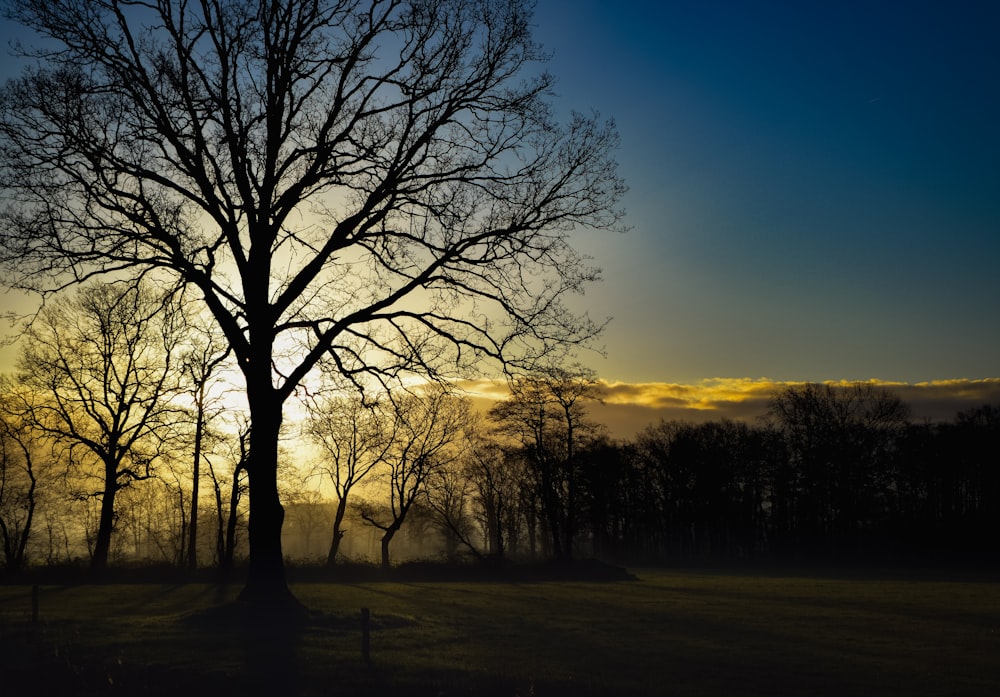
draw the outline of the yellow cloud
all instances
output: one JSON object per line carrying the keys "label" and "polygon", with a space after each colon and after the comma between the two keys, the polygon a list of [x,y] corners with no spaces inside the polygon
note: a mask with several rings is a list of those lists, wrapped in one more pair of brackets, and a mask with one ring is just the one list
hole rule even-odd
{"label": "yellow cloud", "polygon": [[692,384],[664,383],[636,383],[602,382],[601,391],[603,401],[607,404],[626,404],[646,406],[654,408],[677,407],[699,410],[716,410],[722,405],[770,398],[776,392],[792,383],[774,381],[766,378],[711,378]]}
{"label": "yellow cloud", "polygon": [[[769,400],[782,389],[806,383],[801,381],[780,381],[767,378],[724,378],[716,377],[688,384],[660,382],[631,383],[601,380],[598,384],[599,403],[590,407],[591,418],[608,426],[613,435],[627,437],[662,419],[701,422],[708,420],[729,419],[743,421],[754,421],[766,414]],[[958,412],[987,403],[1000,403],[1000,378],[982,379],[952,379],[910,383],[873,379],[861,381],[891,390],[911,406],[914,420],[951,421]],[[461,386],[482,405],[510,396],[505,382],[493,380],[464,381]],[[830,380],[823,384],[846,386],[860,381],[854,380]]]}

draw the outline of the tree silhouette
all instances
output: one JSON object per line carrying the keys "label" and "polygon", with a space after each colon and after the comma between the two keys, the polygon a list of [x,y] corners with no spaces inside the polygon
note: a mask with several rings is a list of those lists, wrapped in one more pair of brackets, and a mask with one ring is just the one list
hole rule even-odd
{"label": "tree silhouette", "polygon": [[30,538],[37,504],[38,473],[36,465],[36,451],[43,441],[26,416],[31,413],[30,406],[33,395],[21,389],[7,376],[0,376],[0,540],[3,546],[5,569],[16,570],[25,565],[27,544]]}
{"label": "tree silhouette", "polygon": [[244,600],[290,600],[281,553],[282,510],[277,489],[277,445],[284,404],[323,357],[357,383],[468,368],[483,358],[521,366],[562,347],[591,339],[601,325],[566,311],[562,299],[598,276],[568,243],[574,227],[617,228],[622,188],[611,153],[618,140],[613,126],[579,114],[560,126],[546,100],[554,80],[546,73],[531,70],[545,57],[530,35],[531,3],[520,0],[283,0],[135,3],[118,0],[13,0],[9,15],[48,41],[36,55],[42,63],[3,89],[0,129],[0,179],[12,204],[3,214],[2,248],[13,285],[45,291],[100,273],[157,269],[196,289],[230,344],[244,378],[252,424],[250,451],[250,570]]}
{"label": "tree silhouette", "polygon": [[596,426],[586,418],[586,401],[596,399],[596,380],[583,369],[568,370],[555,366],[549,366],[513,381],[511,398],[498,403],[491,409],[490,414],[504,432],[521,445],[532,468],[552,550],[557,558],[571,558],[576,529],[578,476],[576,451],[583,436],[594,432]]}
{"label": "tree silhouette", "polygon": [[71,302],[45,307],[29,329],[18,360],[18,381],[38,395],[27,412],[33,426],[63,448],[71,467],[86,470],[95,459],[97,489],[81,490],[78,495],[100,497],[101,507],[92,560],[94,569],[103,569],[107,564],[115,518],[116,493],[133,482],[149,478],[180,413],[167,399],[176,387],[172,362],[179,312],[171,296],[157,293],[146,284],[100,284],[85,286]]}
{"label": "tree silhouette", "polygon": [[321,460],[316,468],[333,486],[338,500],[333,522],[331,543],[327,556],[327,565],[335,565],[341,541],[346,534],[343,525],[352,491],[366,480],[376,467],[384,463],[392,444],[392,435],[388,425],[393,421],[380,403],[366,403],[362,398],[328,397],[310,405],[305,431],[308,438],[319,447]]}
{"label": "tree silhouette", "polygon": [[886,507],[878,500],[887,495],[891,483],[885,476],[885,465],[909,417],[909,409],[900,398],[887,390],[869,383],[853,383],[849,385],[812,384],[788,387],[770,401],[769,415],[783,435],[787,445],[792,469],[788,474],[792,480],[784,496],[797,498],[794,516],[797,528],[807,536],[839,538],[840,542],[855,541],[866,525]]}
{"label": "tree silhouette", "polygon": [[468,445],[463,456],[463,474],[474,489],[473,501],[479,511],[479,520],[490,558],[501,564],[512,545],[516,547],[518,536],[521,530],[519,510],[523,494],[530,485],[523,458],[511,448],[503,446],[489,428],[485,419],[478,419],[467,432]]}
{"label": "tree silhouette", "polygon": [[384,569],[390,566],[389,546],[395,535],[401,528],[411,510],[437,474],[458,458],[458,445],[469,417],[470,406],[466,400],[452,395],[442,388],[432,386],[429,390],[420,394],[407,394],[395,397],[390,404],[383,406],[391,412],[389,442],[382,479],[385,483],[388,494],[388,504],[384,506],[377,503],[363,506],[360,510],[361,517],[369,524],[381,530],[381,563]]}
{"label": "tree silhouette", "polygon": [[229,357],[229,351],[210,330],[192,327],[192,339],[181,357],[182,366],[194,411],[194,431],[192,447],[191,497],[189,535],[186,564],[189,569],[197,568],[199,504],[199,493],[202,470],[201,465],[206,456],[206,433],[213,416],[218,414],[218,408],[212,409],[211,380]]}

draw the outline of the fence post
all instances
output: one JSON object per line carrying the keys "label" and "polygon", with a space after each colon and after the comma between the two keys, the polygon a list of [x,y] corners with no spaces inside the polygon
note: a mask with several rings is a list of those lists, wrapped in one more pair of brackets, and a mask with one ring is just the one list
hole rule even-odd
{"label": "fence post", "polygon": [[32,623],[37,623],[39,614],[39,588],[38,584],[32,584],[32,591],[31,601],[32,607]]}
{"label": "fence post", "polygon": [[363,660],[368,661],[370,660],[370,612],[369,608],[363,607],[361,611],[362,638],[361,643],[361,652]]}

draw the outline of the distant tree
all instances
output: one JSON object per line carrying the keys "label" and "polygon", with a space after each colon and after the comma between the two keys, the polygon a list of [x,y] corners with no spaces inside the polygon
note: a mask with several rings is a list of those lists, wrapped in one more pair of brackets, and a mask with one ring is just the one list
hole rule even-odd
{"label": "distant tree", "polygon": [[180,358],[189,393],[194,409],[194,429],[192,449],[191,496],[186,565],[190,570],[198,566],[198,522],[200,487],[203,460],[206,452],[206,432],[210,423],[219,411],[219,407],[213,407],[213,401],[218,404],[218,398],[212,394],[212,380],[229,357],[230,351],[226,342],[208,327],[199,329],[190,328],[188,345]]}
{"label": "distant tree", "polygon": [[795,480],[785,488],[787,496],[796,497],[793,525],[806,535],[832,542],[859,541],[858,534],[883,515],[886,508],[885,500],[893,486],[893,453],[909,418],[909,409],[900,398],[886,389],[870,383],[855,383],[847,385],[809,384],[788,387],[770,400],[769,415],[786,442],[793,467],[788,472]]}
{"label": "distant tree", "polygon": [[337,497],[337,505],[333,522],[331,543],[327,556],[327,565],[335,565],[340,544],[347,531],[343,527],[350,496],[355,487],[365,482],[376,468],[384,463],[393,444],[392,424],[396,421],[394,415],[387,411],[385,403],[367,402],[361,398],[331,397],[310,403],[305,432],[310,441],[319,447],[321,459],[316,468],[332,486]]}
{"label": "distant tree", "polygon": [[36,65],[0,93],[0,180],[8,206],[0,223],[0,249],[9,284],[43,291],[96,274],[161,270],[196,289],[230,345],[244,379],[253,426],[247,471],[251,483],[250,567],[244,600],[289,601],[281,548],[282,509],[277,485],[278,443],[284,404],[321,360],[328,359],[350,379],[384,381],[469,369],[485,357],[503,365],[526,365],[560,348],[592,340],[602,325],[569,312],[561,300],[598,276],[568,242],[574,227],[619,228],[622,186],[612,154],[618,140],[614,126],[580,114],[559,125],[547,101],[554,80],[535,68],[546,55],[531,38],[532,4],[529,0],[284,0],[134,3],[121,0],[9,0],[7,16],[43,37]]}
{"label": "distant tree", "polygon": [[[964,520],[962,533],[964,540],[951,539],[950,543],[981,553],[987,550],[996,550],[995,532],[1000,526],[1000,405],[985,404],[978,407],[960,412],[956,417],[951,442],[950,460],[943,466],[953,471],[953,480],[958,486],[953,489]],[[991,557],[996,558],[995,552]]]}
{"label": "distant tree", "polygon": [[458,561],[459,549],[464,547],[475,558],[482,561],[486,559],[475,539],[476,528],[473,513],[471,509],[474,485],[463,468],[461,459],[457,457],[448,464],[435,470],[429,478],[425,487],[423,501],[432,517],[432,522],[440,531],[445,541],[445,557],[450,562]]}
{"label": "distant tree", "polygon": [[369,524],[381,530],[381,563],[384,568],[390,567],[390,543],[405,521],[408,513],[424,492],[431,479],[458,457],[458,445],[471,409],[467,400],[452,395],[442,388],[432,386],[423,392],[393,397],[390,402],[392,411],[391,446],[387,454],[381,478],[388,492],[388,501],[386,506],[370,505],[361,507],[361,516]]}
{"label": "distant tree", "polygon": [[[307,474],[300,482],[289,482],[298,486],[289,486],[283,493],[283,498],[287,503],[288,517],[285,524],[285,539],[291,541],[289,555],[312,561],[319,556],[314,553],[315,543],[320,534],[330,529],[332,508],[319,489],[309,486],[307,480],[312,478]],[[323,557],[326,558],[326,550],[323,550]]]}
{"label": "distant tree", "polygon": [[578,454],[578,464],[582,494],[582,519],[585,520],[592,546],[591,552],[595,557],[621,559],[624,548],[630,488],[636,484],[630,476],[635,465],[630,450],[606,437],[592,439]]}
{"label": "distant tree", "polygon": [[32,395],[26,394],[7,376],[0,376],[0,536],[2,540],[4,556],[4,567],[9,570],[18,570],[25,564],[27,547],[31,534],[37,503],[38,473],[36,463],[36,454],[43,441],[40,433],[32,429],[31,422],[24,417],[29,411],[26,402],[32,399]]}
{"label": "distant tree", "polygon": [[[178,566],[185,564],[189,508],[188,491],[179,471],[162,462],[157,466],[157,477],[152,477],[141,486],[130,486],[122,488],[115,496],[115,530],[113,550],[117,550],[117,556],[139,562],[167,563]],[[184,480],[188,473],[185,467]]]}
{"label": "distant tree", "polygon": [[521,504],[523,495],[530,484],[523,457],[508,447],[504,447],[492,434],[484,435],[486,423],[478,422],[476,431],[468,435],[469,444],[463,455],[463,475],[475,489],[474,497],[479,514],[488,553],[492,559],[502,563],[511,547],[516,545],[522,526]]}
{"label": "distant tree", "polygon": [[678,421],[662,421],[649,426],[639,433],[634,440],[635,456],[634,466],[638,474],[637,478],[641,488],[634,493],[630,513],[634,535],[639,538],[634,544],[644,553],[658,556],[668,552],[671,542],[671,533],[677,524],[675,519],[677,508],[677,491],[681,477],[670,464],[670,450],[674,439],[684,424]]}
{"label": "distant tree", "polygon": [[[236,432],[236,436],[222,442],[229,444],[230,448],[217,459],[214,454],[209,456],[206,462],[214,493],[216,530],[216,556],[223,579],[227,579],[234,566],[240,521],[240,506],[247,492],[246,467],[249,457],[250,425],[237,413],[233,428]],[[225,469],[229,469],[230,475],[225,475]]]}
{"label": "distant tree", "polygon": [[97,497],[101,503],[91,565],[100,570],[107,564],[115,522],[115,497],[122,488],[154,475],[154,466],[180,412],[168,399],[176,388],[173,360],[178,327],[178,309],[171,296],[156,292],[151,285],[139,284],[101,284],[85,286],[73,299],[45,307],[28,330],[18,360],[18,381],[38,395],[27,413],[33,427],[64,449],[69,464],[83,475],[96,463],[96,489],[89,489],[82,479],[80,495]]}
{"label": "distant tree", "polygon": [[724,420],[701,423],[667,421],[648,427],[637,436],[626,457],[621,457],[616,475],[622,481],[617,487],[627,500],[613,503],[615,512],[625,517],[619,524],[629,545],[640,554],[683,559],[744,558],[770,551],[771,529],[785,504],[784,489],[775,486],[775,475],[785,458],[784,447],[767,427]]}
{"label": "distant tree", "polygon": [[597,432],[597,426],[587,418],[586,403],[597,398],[596,381],[589,372],[581,368],[570,370],[554,365],[514,381],[511,388],[512,396],[494,406],[489,413],[508,436],[512,437],[523,447],[536,478],[538,497],[541,502],[553,553],[558,558],[571,557],[576,532],[578,475],[577,468],[577,452],[581,439]]}

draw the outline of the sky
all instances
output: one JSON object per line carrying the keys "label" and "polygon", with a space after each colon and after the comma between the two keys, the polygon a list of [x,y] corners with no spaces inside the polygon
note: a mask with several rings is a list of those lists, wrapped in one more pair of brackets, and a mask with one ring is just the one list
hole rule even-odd
{"label": "sky", "polygon": [[719,376],[803,380],[877,379],[908,382],[1000,376],[1000,41],[1000,2],[725,2],[713,0],[657,2],[580,0],[569,13],[563,3],[542,0],[538,6],[536,35],[554,54],[548,68],[559,78],[557,103],[614,117],[624,140],[618,159],[630,191],[625,201],[631,233],[587,242],[606,281],[586,298],[594,313],[615,316],[606,338],[608,358],[594,365],[610,380],[691,382]]}
{"label": "sky", "polygon": [[[880,380],[934,406],[934,413],[1000,399],[1000,46],[1000,3],[991,0],[826,2],[689,0],[539,0],[535,17],[535,38],[553,54],[546,68],[557,77],[556,110],[596,111],[615,120],[623,141],[617,158],[628,186],[626,234],[581,232],[576,242],[603,270],[603,281],[572,304],[596,317],[613,317],[603,340],[605,354],[581,357],[606,383],[608,394],[626,398],[638,424],[671,412],[662,395],[689,395],[669,404],[695,412],[740,417],[751,402],[737,395],[804,381]],[[722,388],[732,396],[729,410],[711,406]]]}

